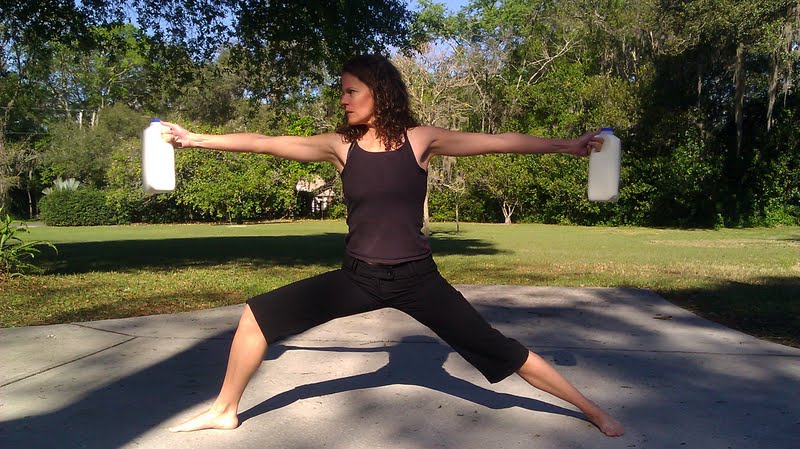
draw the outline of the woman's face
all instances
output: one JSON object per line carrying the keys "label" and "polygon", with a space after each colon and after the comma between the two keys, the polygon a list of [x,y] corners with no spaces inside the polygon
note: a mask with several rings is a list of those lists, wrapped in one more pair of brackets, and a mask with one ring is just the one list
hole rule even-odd
{"label": "woman's face", "polygon": [[344,108],[347,120],[349,125],[368,125],[372,123],[374,119],[374,100],[372,91],[369,87],[355,76],[346,72],[342,74],[342,95],[340,103]]}

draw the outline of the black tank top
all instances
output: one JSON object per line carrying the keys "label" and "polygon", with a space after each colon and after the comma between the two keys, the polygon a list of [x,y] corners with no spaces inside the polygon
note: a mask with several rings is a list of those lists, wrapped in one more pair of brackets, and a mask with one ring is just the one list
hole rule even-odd
{"label": "black tank top", "polygon": [[349,230],[346,240],[346,251],[350,256],[370,263],[383,264],[396,264],[424,258],[431,254],[429,242],[421,231],[423,223],[423,206],[427,188],[427,172],[418,165],[407,136],[400,148],[393,151],[369,152],[363,149],[355,142],[350,147],[346,163],[341,175],[345,203],[347,207],[347,222]]}

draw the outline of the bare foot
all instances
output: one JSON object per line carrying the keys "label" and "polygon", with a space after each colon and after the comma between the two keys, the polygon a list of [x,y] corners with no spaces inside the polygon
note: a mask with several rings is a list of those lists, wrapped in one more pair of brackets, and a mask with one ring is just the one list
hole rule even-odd
{"label": "bare foot", "polygon": [[624,428],[621,423],[606,413],[601,411],[600,411],[595,415],[586,415],[587,419],[597,427],[601,432],[610,437],[616,437],[624,435]]}
{"label": "bare foot", "polygon": [[216,429],[229,430],[237,428],[239,424],[238,417],[235,412],[231,413],[223,412],[217,412],[212,409],[196,417],[177,426],[168,428],[172,432],[185,432],[209,429]]}

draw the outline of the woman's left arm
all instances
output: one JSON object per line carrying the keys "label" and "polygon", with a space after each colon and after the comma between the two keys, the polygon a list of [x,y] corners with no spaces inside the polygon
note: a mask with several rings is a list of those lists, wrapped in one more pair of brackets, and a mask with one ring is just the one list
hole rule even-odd
{"label": "woman's left arm", "polygon": [[457,156],[468,156],[495,153],[520,153],[524,154],[543,153],[564,153],[579,156],[588,156],[592,151],[599,150],[602,145],[603,139],[598,136],[600,130],[591,131],[575,139],[551,139],[516,133],[490,134],[453,131],[435,127],[420,127],[413,130],[417,137],[426,143],[428,157],[434,155]]}

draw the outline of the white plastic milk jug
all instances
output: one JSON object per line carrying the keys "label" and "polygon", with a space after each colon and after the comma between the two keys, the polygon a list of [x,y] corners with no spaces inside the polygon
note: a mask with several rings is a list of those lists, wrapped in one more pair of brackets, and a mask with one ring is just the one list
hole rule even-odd
{"label": "white plastic milk jug", "polygon": [[161,134],[164,127],[159,119],[154,118],[143,132],[142,147],[142,178],[144,191],[149,194],[172,192],[175,188],[175,173],[174,150],[172,145],[162,139]]}
{"label": "white plastic milk jug", "polygon": [[589,162],[588,183],[588,199],[592,201],[614,202],[618,200],[619,192],[620,173],[621,163],[621,150],[620,139],[614,135],[612,128],[602,128],[600,135],[604,140],[600,151],[595,151],[591,153]]}

